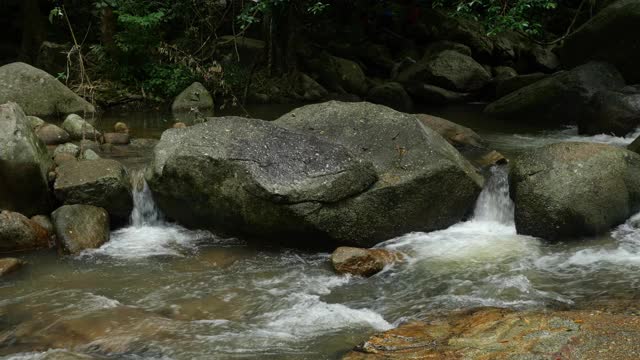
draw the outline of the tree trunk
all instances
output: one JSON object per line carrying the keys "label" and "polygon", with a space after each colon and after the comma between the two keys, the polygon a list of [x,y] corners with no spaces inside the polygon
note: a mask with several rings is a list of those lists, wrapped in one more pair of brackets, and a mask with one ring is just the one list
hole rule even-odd
{"label": "tree trunk", "polygon": [[42,15],[40,5],[38,0],[23,0],[22,5],[22,36],[21,47],[19,57],[22,60],[33,64],[36,60],[40,47],[46,36],[46,24],[44,16]]}

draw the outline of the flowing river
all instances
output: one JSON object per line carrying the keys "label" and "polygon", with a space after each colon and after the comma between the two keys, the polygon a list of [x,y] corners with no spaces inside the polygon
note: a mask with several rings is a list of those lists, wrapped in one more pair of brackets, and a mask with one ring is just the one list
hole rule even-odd
{"label": "flowing river", "polygon": [[[481,306],[497,306],[521,309],[559,307],[568,308],[586,306],[592,302],[613,299],[632,299],[640,288],[640,216],[633,217],[606,236],[552,245],[535,238],[516,234],[513,218],[513,205],[509,197],[506,167],[494,167],[478,200],[472,219],[432,233],[412,233],[377,245],[405,253],[406,260],[368,279],[337,275],[330,269],[329,254],[258,247],[238,239],[220,238],[208,232],[188,230],[163,220],[139,171],[133,173],[135,207],[128,227],[113,232],[111,241],[101,248],[75,256],[61,257],[49,251],[25,256],[32,265],[0,284],[0,356],[6,359],[46,359],[64,348],[109,359],[336,359],[372,334],[411,319],[426,319],[452,310]],[[503,150],[516,149],[524,136],[538,143],[564,141],[576,136],[571,128],[537,135],[492,135],[489,140]],[[581,138],[577,140],[628,143],[631,139],[607,137]]]}

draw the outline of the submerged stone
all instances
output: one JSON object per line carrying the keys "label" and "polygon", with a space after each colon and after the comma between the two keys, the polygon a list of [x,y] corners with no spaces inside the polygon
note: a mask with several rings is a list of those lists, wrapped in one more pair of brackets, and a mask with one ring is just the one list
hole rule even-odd
{"label": "submerged stone", "polygon": [[339,247],[331,254],[331,261],[334,268],[337,272],[345,274],[350,274],[368,277],[373,275],[381,271],[387,266],[389,266],[402,259],[402,254],[384,249],[366,249],[350,247]]}

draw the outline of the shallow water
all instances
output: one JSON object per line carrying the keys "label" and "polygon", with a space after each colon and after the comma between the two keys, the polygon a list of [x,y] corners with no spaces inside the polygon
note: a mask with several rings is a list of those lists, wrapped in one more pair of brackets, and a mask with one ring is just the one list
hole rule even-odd
{"label": "shallow water", "polygon": [[[556,307],[581,307],[595,300],[634,299],[640,288],[640,214],[605,236],[572,243],[548,244],[538,239],[516,234],[505,168],[494,168],[470,220],[433,233],[411,233],[378,245],[403,252],[407,260],[368,279],[336,275],[330,267],[329,254],[255,247],[238,239],[224,239],[204,231],[191,231],[163,221],[139,172],[133,178],[136,191],[131,226],[113,232],[111,241],[100,248],[75,256],[60,257],[49,251],[24,256],[32,265],[16,275],[0,281],[0,355],[7,359],[42,359],[62,348],[117,359],[334,359],[371,335],[410,319],[424,319],[456,309],[480,306],[501,306],[522,309]],[[577,140],[572,128],[553,132],[525,132],[521,135],[495,133],[487,138],[493,143],[515,151],[532,143]],[[606,137],[577,137],[581,141],[598,141],[623,144],[629,139]]]}

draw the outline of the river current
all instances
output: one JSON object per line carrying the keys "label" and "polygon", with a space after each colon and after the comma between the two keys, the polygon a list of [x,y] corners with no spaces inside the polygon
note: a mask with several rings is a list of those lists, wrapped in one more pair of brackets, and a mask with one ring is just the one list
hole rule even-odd
{"label": "river current", "polygon": [[[0,284],[0,355],[4,359],[45,359],[66,349],[103,358],[130,359],[335,359],[369,336],[412,319],[425,319],[454,310],[482,306],[496,306],[520,309],[587,306],[590,302],[611,299],[633,299],[640,289],[640,214],[603,237],[553,244],[516,233],[513,217],[513,205],[508,195],[507,168],[494,167],[477,202],[472,219],[432,233],[410,233],[377,245],[405,253],[406,260],[368,279],[334,274],[330,266],[329,254],[257,247],[238,239],[221,238],[206,231],[193,231],[165,221],[153,202],[153,198],[140,172],[132,173],[135,207],[128,227],[114,231],[108,244],[80,255],[61,257],[48,251],[25,256],[32,265]],[[568,129],[528,139],[539,143],[570,140],[628,143],[631,139],[608,137],[578,137]],[[496,135],[488,140],[507,149],[517,146],[518,136]]]}

